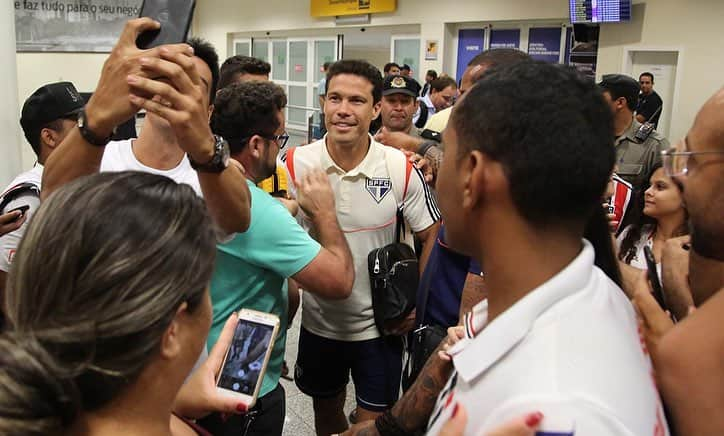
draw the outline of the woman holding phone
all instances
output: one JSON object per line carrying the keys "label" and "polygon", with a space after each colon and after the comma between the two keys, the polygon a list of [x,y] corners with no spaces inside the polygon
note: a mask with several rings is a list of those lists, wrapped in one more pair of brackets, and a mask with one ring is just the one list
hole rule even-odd
{"label": "woman holding phone", "polygon": [[[666,241],[671,238],[688,234],[688,215],[683,200],[681,188],[670,178],[666,176],[663,168],[659,165],[655,165],[649,178],[649,186],[637,200],[639,219],[624,229],[617,239],[618,257],[623,264],[641,270],[647,268],[644,252],[644,247],[648,246],[652,250],[657,266],[657,272],[660,279],[661,273],[660,263],[662,250]],[[622,272],[626,275],[638,272],[622,265]]]}
{"label": "woman holding phone", "polygon": [[240,405],[215,396],[214,378],[234,331],[235,319],[230,318],[220,340],[204,365],[197,369],[181,390],[205,343],[212,317],[208,289],[215,256],[215,235],[204,203],[189,186],[177,184],[168,178],[147,173],[123,172],[96,174],[65,185],[43,202],[28,228],[10,272],[5,299],[7,327],[0,335],[0,434],[27,435],[71,434],[97,435],[104,434],[204,434],[173,413],[196,419],[207,411],[242,412]]}

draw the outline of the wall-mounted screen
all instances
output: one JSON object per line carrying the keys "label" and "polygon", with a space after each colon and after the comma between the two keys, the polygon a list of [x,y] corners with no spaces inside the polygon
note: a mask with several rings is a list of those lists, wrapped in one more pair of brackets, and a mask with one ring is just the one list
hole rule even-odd
{"label": "wall-mounted screen", "polygon": [[572,23],[599,23],[610,22],[631,21],[631,16],[632,0],[569,0],[570,16]]}

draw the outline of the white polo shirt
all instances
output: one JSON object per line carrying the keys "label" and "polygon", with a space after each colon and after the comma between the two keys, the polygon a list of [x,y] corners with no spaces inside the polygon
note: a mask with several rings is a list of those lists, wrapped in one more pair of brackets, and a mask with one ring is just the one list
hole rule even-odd
{"label": "white polo shirt", "polygon": [[438,435],[441,426],[449,420],[454,404],[458,401],[467,408],[469,419],[464,435],[485,434],[503,422],[540,410],[544,416],[539,435],[564,435],[667,436],[669,432],[653,377],[651,364],[639,333],[632,306],[621,290],[594,264],[594,250],[585,240],[583,250],[566,268],[487,324],[487,301],[480,303],[465,317],[466,337],[451,350],[455,371],[439,398],[430,420],[429,434]]}
{"label": "white polo shirt", "polygon": [[[367,258],[370,251],[394,242],[397,208],[402,208],[404,218],[413,232],[423,231],[440,219],[440,214],[435,200],[419,170],[410,165],[406,193],[404,185],[408,169],[407,160],[402,152],[374,141],[370,135],[370,145],[367,155],[357,167],[346,172],[336,164],[329,155],[324,139],[288,151],[285,157],[285,164],[291,180],[299,180],[306,173],[315,168],[324,170],[329,177],[335,197],[337,217],[351,250],[355,271],[355,279],[351,296],[344,300],[328,300],[308,292],[303,292],[302,324],[308,331],[326,338],[347,341],[360,341],[380,337],[374,322]],[[308,230],[312,230],[311,222],[301,211],[299,217],[301,225]]]}

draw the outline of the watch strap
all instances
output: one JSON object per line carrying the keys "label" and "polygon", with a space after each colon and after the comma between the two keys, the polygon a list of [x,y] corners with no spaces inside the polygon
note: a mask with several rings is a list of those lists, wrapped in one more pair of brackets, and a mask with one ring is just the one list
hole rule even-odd
{"label": "watch strap", "polygon": [[81,135],[85,141],[94,146],[103,147],[107,145],[112,139],[113,133],[106,137],[101,137],[90,130],[88,126],[86,113],[84,108],[82,108],[78,115],[77,126]]}

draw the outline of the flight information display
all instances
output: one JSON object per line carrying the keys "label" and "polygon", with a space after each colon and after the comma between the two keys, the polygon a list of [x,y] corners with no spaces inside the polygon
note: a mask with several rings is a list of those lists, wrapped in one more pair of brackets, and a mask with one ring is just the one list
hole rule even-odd
{"label": "flight information display", "polygon": [[631,0],[570,0],[570,14],[572,23],[599,23],[608,22],[631,21]]}

